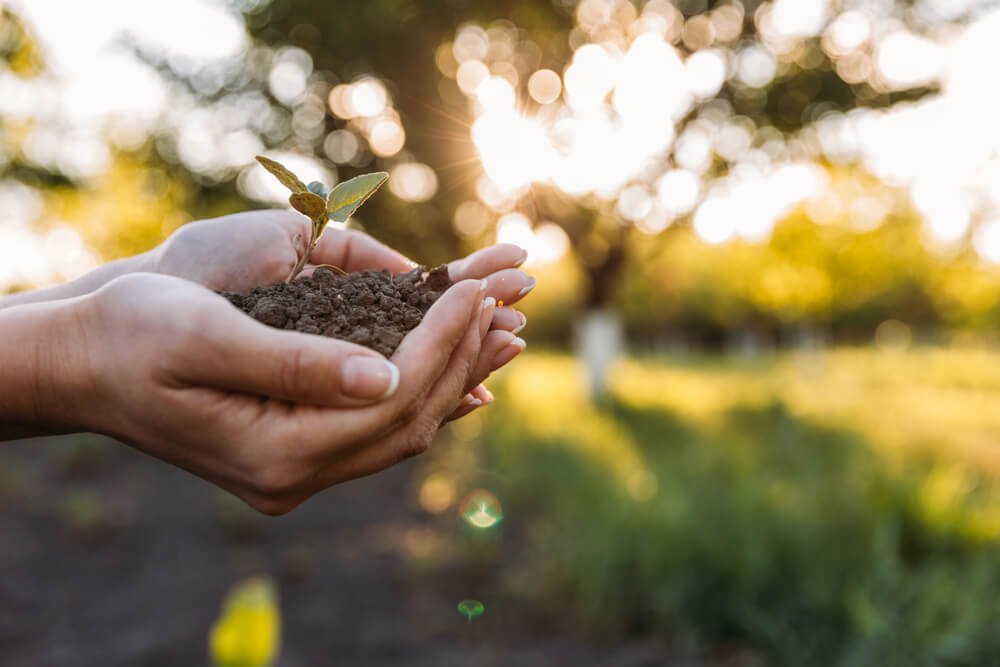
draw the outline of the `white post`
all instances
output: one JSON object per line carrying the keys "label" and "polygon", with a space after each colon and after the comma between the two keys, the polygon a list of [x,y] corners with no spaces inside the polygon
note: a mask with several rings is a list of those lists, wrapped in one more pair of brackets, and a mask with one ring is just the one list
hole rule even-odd
{"label": "white post", "polygon": [[605,309],[588,310],[581,318],[576,329],[576,353],[582,364],[586,383],[592,399],[599,400],[605,397],[608,391],[608,375],[613,364],[621,355],[624,348],[623,330],[620,318],[615,312]]}

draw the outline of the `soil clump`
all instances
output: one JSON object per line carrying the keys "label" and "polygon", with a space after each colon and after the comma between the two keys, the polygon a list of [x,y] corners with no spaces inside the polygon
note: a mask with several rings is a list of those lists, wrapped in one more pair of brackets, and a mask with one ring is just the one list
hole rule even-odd
{"label": "soil clump", "polygon": [[325,268],[317,268],[311,276],[297,279],[291,282],[253,288],[248,294],[221,292],[232,304],[258,321],[269,326],[336,338],[366,346],[388,357],[394,352],[406,334],[418,325],[431,306],[451,284],[446,266],[440,266],[425,274],[423,266],[406,273],[394,274],[388,271],[367,271],[342,275]]}

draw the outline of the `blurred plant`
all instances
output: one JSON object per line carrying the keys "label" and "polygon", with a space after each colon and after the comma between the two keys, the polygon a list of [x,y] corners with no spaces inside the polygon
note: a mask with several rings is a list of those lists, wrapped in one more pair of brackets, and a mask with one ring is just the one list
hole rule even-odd
{"label": "blurred plant", "polygon": [[225,535],[232,541],[250,541],[259,536],[262,529],[262,520],[260,514],[255,511],[235,496],[225,491],[220,491],[215,494],[215,516]]}
{"label": "blurred plant", "polygon": [[[388,178],[388,173],[382,172],[362,175],[341,183],[328,192],[322,183],[315,181],[306,186],[297,176],[278,162],[259,155],[257,161],[292,192],[289,201],[293,208],[312,220],[311,233],[305,251],[301,252],[302,235],[296,235],[294,242],[296,252],[302,254],[286,282],[291,282],[305,267],[329,220],[345,223],[351,216]],[[342,272],[338,267],[330,267]]]}
{"label": "blurred plant", "polygon": [[58,512],[64,524],[72,534],[79,538],[90,541],[105,538],[124,526],[130,520],[125,507],[108,502],[97,490],[77,488],[66,492],[61,499]]}
{"label": "blurred plant", "polygon": [[73,476],[85,476],[92,475],[99,470],[108,457],[108,442],[101,436],[94,434],[86,433],[67,436],[60,440],[59,456],[61,465],[66,472]]}
{"label": "blurred plant", "polygon": [[209,642],[209,653],[214,667],[268,667],[274,664],[278,657],[280,648],[281,620],[275,583],[268,579],[256,577],[235,584],[224,600],[220,617],[211,628]]}
{"label": "blurred plant", "polygon": [[483,614],[485,610],[485,608],[482,602],[475,600],[467,599],[462,601],[457,605],[458,612],[467,618],[470,625],[472,618],[477,617]]}
{"label": "blurred plant", "polygon": [[793,354],[767,362],[635,360],[621,366],[612,383],[612,406],[604,411],[571,399],[579,368],[565,357],[533,355],[504,377],[501,411],[490,415],[483,436],[488,463],[517,481],[505,502],[524,519],[521,527],[530,538],[515,567],[498,576],[493,596],[514,588],[524,598],[516,608],[548,608],[556,624],[565,622],[567,610],[589,632],[599,636],[654,635],[699,654],[723,646],[750,646],[774,665],[824,664],[833,667],[991,664],[1000,650],[1000,637],[994,631],[1000,612],[993,590],[1000,585],[1000,458],[976,445],[982,435],[997,429],[997,419],[985,408],[1000,390],[996,352],[923,350],[891,353],[854,349],[827,355],[823,373],[813,376]]}

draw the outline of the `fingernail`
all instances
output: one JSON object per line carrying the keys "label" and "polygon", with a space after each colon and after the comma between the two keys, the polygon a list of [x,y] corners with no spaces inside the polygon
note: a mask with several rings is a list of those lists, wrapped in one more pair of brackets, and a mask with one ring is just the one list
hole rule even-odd
{"label": "fingernail", "polygon": [[536,285],[537,281],[534,276],[529,276],[531,282],[527,286],[520,290],[519,296],[522,297],[529,293]]}
{"label": "fingernail", "polygon": [[486,404],[487,402],[487,404],[491,403],[495,401],[495,397],[493,393],[489,390],[484,387],[484,390],[487,396]]}
{"label": "fingernail", "polygon": [[488,280],[486,279],[482,279],[480,285],[480,295],[484,294],[488,286]]}
{"label": "fingernail", "polygon": [[526,341],[519,337],[515,337],[508,345],[517,347],[523,351],[526,347]]}
{"label": "fingernail", "polygon": [[470,401],[469,405],[473,407],[478,407],[482,405],[483,404],[482,400],[478,399],[479,398],[475,398]]}
{"label": "fingernail", "polygon": [[522,249],[522,254],[520,258],[513,264],[514,268],[520,267],[526,260],[528,256],[528,252]]}
{"label": "fingernail", "polygon": [[513,334],[517,334],[525,328],[527,322],[525,314],[518,311],[518,314],[521,320],[521,323],[511,331]]}
{"label": "fingernail", "polygon": [[486,335],[492,322],[494,312],[496,304],[496,299],[493,297],[488,297],[482,302],[479,326],[480,338]]}
{"label": "fingernail", "polygon": [[382,359],[359,355],[348,358],[342,368],[342,392],[347,396],[365,400],[382,400],[393,395],[398,387],[400,378],[398,368],[390,362]]}

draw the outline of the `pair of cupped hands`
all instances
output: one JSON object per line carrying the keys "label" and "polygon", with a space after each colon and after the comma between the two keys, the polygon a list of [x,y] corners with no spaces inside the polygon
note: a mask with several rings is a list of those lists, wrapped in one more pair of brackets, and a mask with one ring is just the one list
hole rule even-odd
{"label": "pair of cupped hands", "polygon": [[[526,322],[521,312],[496,303],[513,304],[534,287],[535,279],[518,269],[526,253],[515,245],[494,245],[448,265],[452,284],[388,360],[368,348],[339,340],[270,328],[243,314],[212,290],[243,291],[284,280],[297,260],[292,240],[299,234],[308,239],[308,220],[289,211],[257,211],[192,223],[181,228],[162,245],[138,259],[133,271],[111,280],[86,297],[77,334],[85,338],[89,371],[79,384],[72,410],[86,429],[106,433],[221,486],[266,514],[283,514],[333,484],[373,473],[427,449],[440,426],[494,400],[481,382],[525,348],[516,335]],[[328,229],[312,254],[312,263],[335,265],[349,272],[369,269],[412,270],[413,262],[360,232]]]}

